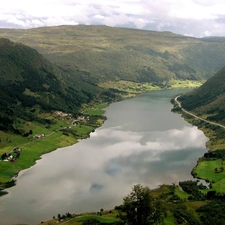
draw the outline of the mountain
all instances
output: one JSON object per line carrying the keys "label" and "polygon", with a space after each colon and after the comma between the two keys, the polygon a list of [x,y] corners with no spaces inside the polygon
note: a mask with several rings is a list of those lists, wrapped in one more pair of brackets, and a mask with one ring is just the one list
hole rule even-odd
{"label": "mountain", "polygon": [[208,78],[225,64],[225,38],[206,38],[200,39],[174,34],[170,32],[160,32],[101,26],[80,26],[67,26],[47,27],[31,29],[0,29],[0,43],[0,67],[1,121],[0,129],[13,129],[13,122],[15,117],[20,116],[26,120],[39,119],[31,112],[37,110],[37,106],[44,110],[60,110],[67,112],[77,113],[81,104],[89,102],[100,97],[106,101],[114,97],[113,89],[107,90],[100,87],[102,83],[121,80],[139,82],[148,82],[158,85],[163,85],[172,80],[204,80]]}
{"label": "mountain", "polygon": [[22,44],[14,43],[7,39],[0,38],[0,108],[0,130],[12,130],[18,132],[13,125],[16,118],[21,118],[25,120],[42,122],[34,112],[41,109],[49,111],[54,110],[60,110],[66,112],[70,112],[75,114],[82,103],[86,103],[90,101],[102,92],[102,89],[92,84],[85,82],[80,78],[81,75],[78,71],[74,76],[72,81],[68,74],[47,60],[40,54],[36,50]]}
{"label": "mountain", "polygon": [[179,99],[182,103],[182,106],[186,109],[194,112],[198,115],[207,115],[207,119],[225,124],[225,103],[224,105],[225,99],[225,67],[219,71],[212,77],[209,79],[200,87],[187,94],[181,96]]}
{"label": "mountain", "polygon": [[170,32],[159,32],[133,29],[123,28],[115,28],[104,26],[95,26],[80,25],[76,26],[64,26],[48,27],[29,29],[0,29],[0,36],[29,46],[37,50],[46,58],[60,67],[69,74],[72,81],[75,74],[79,73],[82,74],[82,79],[93,84],[99,84],[103,82],[119,80],[123,80],[139,82],[150,82],[156,84],[162,84],[172,79],[177,80],[206,80],[213,74],[224,66],[225,58],[225,38],[206,38],[200,39],[174,34]]}

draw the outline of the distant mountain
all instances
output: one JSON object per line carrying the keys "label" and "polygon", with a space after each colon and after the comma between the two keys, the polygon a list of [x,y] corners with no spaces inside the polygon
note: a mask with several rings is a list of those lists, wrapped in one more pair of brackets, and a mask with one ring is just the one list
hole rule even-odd
{"label": "distant mountain", "polygon": [[184,95],[178,99],[182,101],[182,106],[186,109],[194,112],[199,115],[208,115],[208,119],[214,121],[220,122],[224,124],[225,124],[225,71],[225,67],[224,67],[200,87],[191,92]]}
{"label": "distant mountain", "polygon": [[164,83],[171,79],[186,80],[184,79],[197,80],[207,79],[213,74],[224,66],[225,58],[225,38],[206,38],[200,39],[174,34],[170,32],[160,32],[122,28],[115,28],[103,26],[91,26],[80,25],[76,26],[67,26],[47,27],[31,29],[0,29],[0,36],[18,42],[25,44],[37,50],[48,59],[62,68],[71,75],[71,81],[75,73],[81,73],[82,80],[97,84],[110,80],[124,80],[140,82]]}
{"label": "distant mountain", "polygon": [[71,82],[70,76],[64,71],[57,67],[47,60],[35,50],[22,44],[14,43],[7,39],[0,38],[0,108],[0,130],[15,130],[13,124],[16,118],[22,118],[25,120],[33,121],[34,120],[38,121],[42,120],[33,114],[37,109],[50,111],[53,110],[61,110],[65,112],[69,112],[76,113],[80,105],[88,102],[103,91],[95,85],[85,82],[79,77],[81,73],[77,72],[74,76]]}

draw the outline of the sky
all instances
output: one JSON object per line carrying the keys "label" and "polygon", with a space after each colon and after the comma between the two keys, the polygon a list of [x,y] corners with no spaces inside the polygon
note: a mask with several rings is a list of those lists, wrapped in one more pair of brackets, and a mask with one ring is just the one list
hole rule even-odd
{"label": "sky", "polygon": [[225,36],[225,0],[7,0],[0,3],[0,28],[21,28],[25,29],[39,27],[65,25],[76,25],[80,24],[91,25],[105,25],[113,27],[124,27],[149,30],[162,31],[170,31],[174,33],[195,37],[216,36]]}

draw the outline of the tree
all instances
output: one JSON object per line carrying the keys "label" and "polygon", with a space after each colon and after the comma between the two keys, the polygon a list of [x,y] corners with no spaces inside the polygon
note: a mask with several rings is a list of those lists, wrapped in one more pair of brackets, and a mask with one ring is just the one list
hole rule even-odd
{"label": "tree", "polygon": [[160,201],[156,200],[154,200],[148,187],[143,187],[143,186],[139,184],[134,186],[131,193],[123,199],[122,211],[125,212],[120,215],[121,220],[126,224],[129,225],[144,225],[159,224],[162,222],[163,216],[163,208]]}
{"label": "tree", "polygon": [[2,160],[5,160],[7,158],[7,154],[5,153],[3,153],[1,157]]}

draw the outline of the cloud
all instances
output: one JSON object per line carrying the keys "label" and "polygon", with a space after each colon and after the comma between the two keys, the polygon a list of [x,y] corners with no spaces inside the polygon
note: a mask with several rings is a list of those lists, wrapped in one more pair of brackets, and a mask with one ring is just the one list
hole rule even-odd
{"label": "cloud", "polygon": [[197,37],[213,35],[225,35],[225,25],[224,21],[225,11],[225,2],[221,0],[216,1],[212,0],[160,0],[156,1],[140,0],[111,0],[107,1],[99,0],[94,1],[90,0],[34,0],[30,3],[25,0],[18,1],[14,0],[3,1],[0,7],[0,27],[12,27],[29,28],[43,26],[87,24],[99,24],[111,26],[130,27],[141,29],[149,29],[161,31],[167,30],[186,35],[192,35]]}
{"label": "cloud", "polygon": [[[207,140],[203,133],[195,127],[185,127],[181,129],[172,129],[160,131],[136,132],[123,129],[126,126],[108,127],[103,126],[91,134],[91,138],[81,141],[74,146],[66,147],[42,156],[35,166],[27,170],[23,170],[19,175],[18,183],[11,193],[9,198],[1,199],[2,210],[8,212],[13,220],[11,213],[12,205],[17,205],[16,213],[27,216],[27,223],[29,223],[29,218],[39,221],[45,217],[49,219],[49,215],[56,215],[63,210],[78,213],[84,211],[97,211],[101,208],[108,209],[120,204],[124,196],[131,191],[131,187],[135,184],[139,183],[154,188],[163,183],[174,183],[192,178],[190,173],[198,158],[204,154],[206,150],[204,146]],[[11,223],[19,222],[17,215]],[[29,210],[36,213],[27,213]]]}

